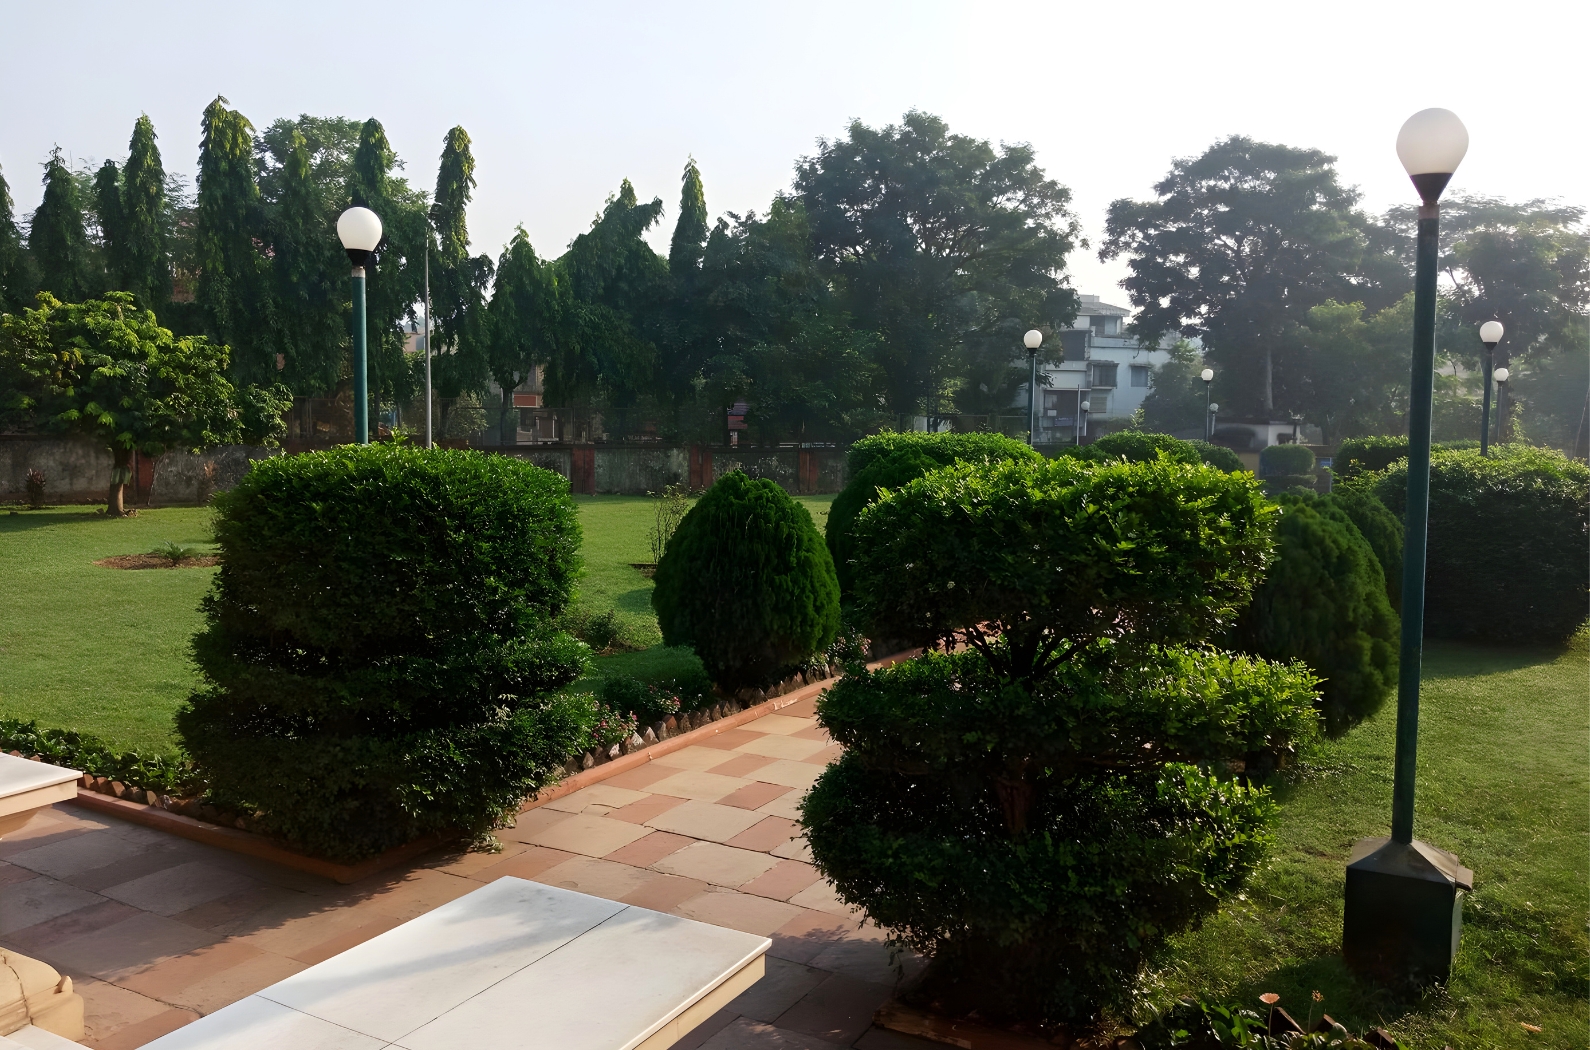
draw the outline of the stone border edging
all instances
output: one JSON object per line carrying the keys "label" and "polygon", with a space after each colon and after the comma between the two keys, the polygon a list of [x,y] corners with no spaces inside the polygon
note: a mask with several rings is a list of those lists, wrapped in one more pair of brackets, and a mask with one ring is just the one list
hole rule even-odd
{"label": "stone border edging", "polygon": [[[451,840],[449,836],[429,834],[354,864],[342,864],[294,851],[260,834],[210,823],[157,807],[112,797],[80,787],[70,804],[187,839],[265,860],[344,884],[354,883],[395,865],[403,863]],[[570,775],[522,803],[519,812],[525,812],[646,763],[654,758],[682,749],[822,693],[837,679],[829,678],[764,701],[693,730],[687,731],[576,774]],[[868,663],[868,669],[878,669],[911,657],[921,650],[910,650]]]}

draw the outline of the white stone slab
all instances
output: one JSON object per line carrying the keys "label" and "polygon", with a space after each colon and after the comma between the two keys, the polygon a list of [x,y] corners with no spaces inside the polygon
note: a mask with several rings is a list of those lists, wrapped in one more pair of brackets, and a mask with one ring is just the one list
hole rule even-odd
{"label": "white stone slab", "polygon": [[548,955],[626,908],[623,904],[516,878],[500,879],[259,992],[260,997],[389,1042],[412,1032],[507,977]]}
{"label": "white stone slab", "polygon": [[88,1050],[83,1044],[76,1042],[30,1024],[0,1039],[0,1050],[8,1044],[28,1050]]}
{"label": "white stone slab", "polygon": [[346,1029],[254,995],[216,1011],[145,1045],[144,1050],[306,1050],[379,1050],[390,1045],[387,1041]]}
{"label": "white stone slab", "polygon": [[6,815],[44,806],[76,797],[76,782],[81,775],[80,771],[0,753],[0,815]]}

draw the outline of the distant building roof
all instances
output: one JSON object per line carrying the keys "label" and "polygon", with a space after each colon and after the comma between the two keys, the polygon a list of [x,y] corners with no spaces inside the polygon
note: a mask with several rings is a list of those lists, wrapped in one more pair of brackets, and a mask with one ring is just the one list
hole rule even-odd
{"label": "distant building roof", "polygon": [[1096,295],[1081,294],[1080,297],[1079,316],[1129,316],[1131,312],[1129,308],[1112,305],[1102,302],[1101,297]]}

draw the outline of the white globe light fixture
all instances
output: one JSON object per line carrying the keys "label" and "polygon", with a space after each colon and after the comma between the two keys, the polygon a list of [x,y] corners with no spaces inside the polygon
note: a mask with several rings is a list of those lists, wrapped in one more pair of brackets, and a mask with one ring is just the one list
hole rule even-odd
{"label": "white globe light fixture", "polygon": [[367,444],[369,439],[368,417],[369,413],[367,351],[367,328],[365,302],[366,267],[370,265],[382,236],[382,225],[378,216],[368,208],[356,206],[343,211],[337,222],[337,233],[352,264],[352,322],[354,353],[354,394],[355,438],[358,444]]}
{"label": "white globe light fixture", "polygon": [[1029,351],[1035,351],[1040,348],[1043,340],[1043,335],[1041,331],[1034,329],[1026,332],[1024,336],[1024,344]]}
{"label": "white globe light fixture", "polygon": [[1491,348],[1500,342],[1504,333],[1504,328],[1500,321],[1490,320],[1480,326],[1480,336],[1482,343]]}
{"label": "white globe light fixture", "polygon": [[1426,205],[1435,205],[1466,153],[1470,142],[1466,127],[1453,112],[1441,108],[1431,108],[1416,113],[1404,123],[1397,137],[1396,148],[1398,156]]}
{"label": "white globe light fixture", "polygon": [[1199,374],[1200,379],[1206,384],[1206,408],[1211,415],[1206,416],[1206,427],[1205,440],[1210,439],[1212,432],[1212,414],[1215,408],[1210,402],[1214,372],[1213,368],[1205,367]]}
{"label": "white globe light fixture", "polygon": [[[1482,376],[1483,382],[1483,392],[1482,429],[1480,450],[1482,456],[1487,456],[1488,452],[1492,391],[1490,381],[1496,377],[1493,368],[1493,353],[1496,346],[1501,340],[1505,330],[1501,322],[1494,319],[1481,324],[1479,333],[1481,341],[1485,348]],[[1506,370],[1502,368],[1501,372],[1505,376]]]}
{"label": "white globe light fixture", "polygon": [[1208,411],[1212,414],[1219,412],[1219,403],[1210,403],[1208,406]]}
{"label": "white globe light fixture", "polygon": [[1504,367],[1496,368],[1493,374],[1494,378],[1497,383],[1505,383],[1509,380],[1510,372],[1508,368]]}
{"label": "white globe light fixture", "polygon": [[1200,373],[1200,378],[1207,383],[1211,382],[1214,376],[1214,372],[1212,368],[1204,368]]}

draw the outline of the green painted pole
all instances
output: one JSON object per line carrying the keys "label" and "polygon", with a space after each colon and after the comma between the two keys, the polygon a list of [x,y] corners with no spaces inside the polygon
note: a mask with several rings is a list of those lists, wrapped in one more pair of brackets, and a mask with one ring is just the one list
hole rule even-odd
{"label": "green painted pole", "polygon": [[1481,447],[1480,451],[1483,457],[1488,455],[1489,432],[1492,394],[1493,351],[1488,345],[1485,351],[1482,371],[1483,381],[1483,401]]}
{"label": "green painted pole", "polygon": [[1035,447],[1036,425],[1036,402],[1035,398],[1036,384],[1036,350],[1029,350],[1030,370],[1029,395],[1029,447]]}
{"label": "green painted pole", "polygon": [[1392,840],[1405,845],[1413,841],[1417,741],[1425,595],[1430,457],[1430,444],[1437,295],[1439,206],[1427,203],[1418,211],[1414,332],[1410,385],[1408,465],[1401,613],[1401,639],[1393,796]]}
{"label": "green painted pole", "polygon": [[354,403],[355,439],[358,444],[369,444],[368,412],[367,347],[367,330],[365,292],[366,280],[364,267],[355,267],[352,272],[352,321],[354,353]]}

